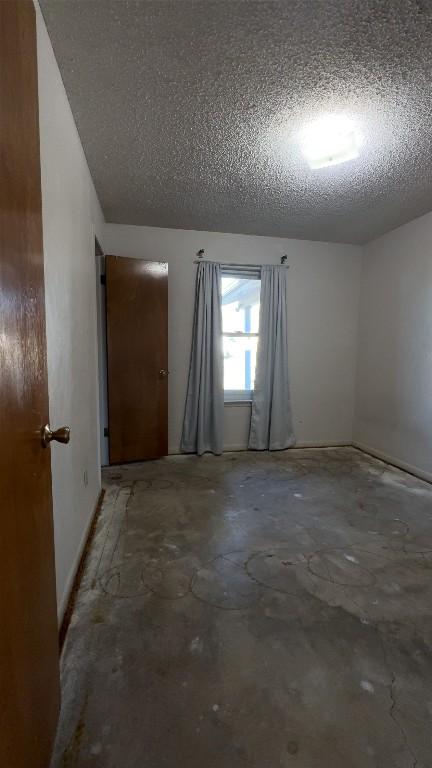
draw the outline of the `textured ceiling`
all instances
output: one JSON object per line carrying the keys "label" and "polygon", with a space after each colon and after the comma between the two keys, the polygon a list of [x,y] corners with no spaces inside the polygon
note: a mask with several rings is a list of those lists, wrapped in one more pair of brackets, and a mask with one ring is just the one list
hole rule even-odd
{"label": "textured ceiling", "polygon": [[[163,0],[130,2],[126,0],[41,0],[41,5],[91,171],[107,221],[125,223],[361,243],[432,209],[432,0],[296,0],[281,2],[238,0]],[[343,165],[310,171],[299,150],[297,132],[308,120],[328,112],[346,114],[356,122],[365,140],[359,158]]]}

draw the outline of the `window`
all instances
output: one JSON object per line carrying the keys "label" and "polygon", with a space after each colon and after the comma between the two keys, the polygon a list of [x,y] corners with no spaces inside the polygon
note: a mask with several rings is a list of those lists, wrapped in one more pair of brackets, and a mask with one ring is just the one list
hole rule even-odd
{"label": "window", "polygon": [[224,394],[225,402],[251,400],[254,387],[257,345],[259,328],[260,292],[261,285],[260,274],[260,269],[232,270],[224,268],[222,272],[222,315],[224,366]]}

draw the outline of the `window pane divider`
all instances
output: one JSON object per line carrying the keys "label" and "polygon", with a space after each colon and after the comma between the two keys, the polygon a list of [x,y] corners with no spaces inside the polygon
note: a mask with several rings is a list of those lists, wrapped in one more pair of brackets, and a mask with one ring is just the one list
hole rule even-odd
{"label": "window pane divider", "polygon": [[256,332],[244,332],[241,331],[237,332],[223,332],[223,336],[236,337],[242,338],[243,337],[258,337],[260,333]]}

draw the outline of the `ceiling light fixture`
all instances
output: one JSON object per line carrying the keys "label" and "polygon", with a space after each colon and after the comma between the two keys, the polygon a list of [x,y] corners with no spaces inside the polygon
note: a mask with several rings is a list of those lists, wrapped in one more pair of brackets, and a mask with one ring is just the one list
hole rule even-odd
{"label": "ceiling light fixture", "polygon": [[306,125],[300,133],[299,138],[301,150],[311,169],[317,169],[335,165],[357,158],[362,141],[359,133],[355,125],[349,118],[339,115],[327,115],[313,121]]}

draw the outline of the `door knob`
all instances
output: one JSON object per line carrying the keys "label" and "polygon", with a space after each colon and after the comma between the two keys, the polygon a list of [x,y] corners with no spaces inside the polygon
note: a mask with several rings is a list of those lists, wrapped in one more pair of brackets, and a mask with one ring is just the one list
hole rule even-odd
{"label": "door knob", "polygon": [[65,444],[69,443],[70,439],[70,429],[68,426],[64,426],[54,431],[52,431],[49,424],[46,424],[42,430],[42,443],[46,448],[51,441],[56,441]]}
{"label": "door knob", "polygon": [[169,375],[169,371],[164,369],[162,369],[159,371],[159,375],[163,378],[167,377]]}

